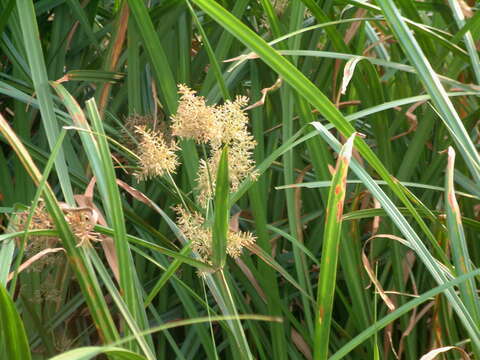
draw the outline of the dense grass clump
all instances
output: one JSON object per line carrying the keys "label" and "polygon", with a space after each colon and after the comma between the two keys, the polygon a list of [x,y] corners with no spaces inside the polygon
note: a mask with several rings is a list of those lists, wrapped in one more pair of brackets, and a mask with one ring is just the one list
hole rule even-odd
{"label": "dense grass clump", "polygon": [[2,0],[0,4],[0,226],[0,359],[17,360],[42,359],[266,359],[480,359],[480,248],[479,59],[480,12],[475,1],[239,0]]}

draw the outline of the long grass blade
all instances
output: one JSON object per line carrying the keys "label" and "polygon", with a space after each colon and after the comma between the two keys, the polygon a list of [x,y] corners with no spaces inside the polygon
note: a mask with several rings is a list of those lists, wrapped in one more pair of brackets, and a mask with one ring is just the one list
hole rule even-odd
{"label": "long grass blade", "polygon": [[404,49],[407,56],[416,69],[419,76],[431,97],[434,104],[452,137],[459,149],[469,169],[477,184],[480,184],[480,156],[461,120],[439,79],[421,48],[406,24],[394,2],[386,0],[379,0],[379,4],[383,11],[386,19],[400,43]]}
{"label": "long grass blade", "polygon": [[330,189],[328,198],[326,222],[323,239],[322,257],[319,271],[320,271],[318,283],[317,306],[314,351],[314,360],[326,359],[328,355],[331,324],[334,296],[335,292],[337,267],[341,234],[343,211],[346,191],[348,170],[355,136],[354,133],[347,141],[340,151],[332,181],[332,185]]}
{"label": "long grass blade", "polygon": [[406,303],[363,331],[351,340],[328,359],[331,360],[339,360],[343,358],[357,346],[400,317],[418,306],[424,302],[429,300],[433,297],[447,290],[452,287],[457,286],[466,281],[476,276],[480,275],[480,268],[474,271],[460,276],[428,291],[424,293],[420,296]]}
{"label": "long grass blade", "polygon": [[[461,275],[467,273],[472,272],[474,269],[469,252],[462,223],[462,219],[459,206],[455,195],[454,182],[454,174],[455,152],[453,148],[449,146],[448,151],[448,160],[445,183],[445,204],[447,219],[448,234],[450,239],[453,259],[457,275]],[[471,279],[460,285],[460,292],[461,296],[473,318],[478,323],[480,320],[480,305],[475,280]]]}
{"label": "long grass blade", "polygon": [[[27,53],[32,78],[39,104],[40,112],[42,116],[42,123],[44,127],[50,148],[54,147],[57,138],[59,134],[59,128],[54,110],[53,98],[50,91],[43,52],[39,41],[40,37],[34,8],[33,1],[29,0],[17,1],[17,7],[24,40],[25,49]],[[55,163],[56,169],[65,199],[70,205],[74,206],[73,192],[68,174],[68,170],[65,158],[64,152],[60,151]]]}
{"label": "long grass blade", "polygon": [[228,157],[228,147],[225,147],[222,152],[221,155],[216,176],[215,199],[214,197],[215,207],[214,221],[212,235],[212,262],[215,267],[221,268],[225,265],[227,253],[227,235],[229,227],[229,206],[228,208],[229,184]]}

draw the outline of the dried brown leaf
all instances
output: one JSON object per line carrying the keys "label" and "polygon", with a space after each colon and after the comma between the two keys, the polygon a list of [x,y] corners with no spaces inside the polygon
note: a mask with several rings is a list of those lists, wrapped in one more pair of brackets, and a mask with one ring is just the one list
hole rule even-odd
{"label": "dried brown leaf", "polygon": [[421,357],[420,360],[432,360],[436,358],[439,354],[453,350],[459,351],[461,355],[463,360],[469,360],[471,359],[469,355],[462,348],[454,346],[448,346],[439,348],[430,351],[426,354]]}
{"label": "dried brown leaf", "polygon": [[[45,256],[49,254],[54,253],[61,251],[65,251],[65,249],[63,248],[47,248],[40,251],[31,257],[19,266],[17,273],[19,273],[23,271],[29,267],[31,265]],[[14,275],[14,272],[10,272],[7,278],[7,282],[11,281]]]}

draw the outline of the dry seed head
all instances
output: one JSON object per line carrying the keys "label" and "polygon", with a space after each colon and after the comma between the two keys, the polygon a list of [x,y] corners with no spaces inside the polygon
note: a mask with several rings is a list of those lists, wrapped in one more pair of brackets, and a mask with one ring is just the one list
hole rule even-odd
{"label": "dry seed head", "polygon": [[70,225],[75,236],[77,237],[78,241],[77,247],[86,246],[91,246],[91,242],[97,242],[101,240],[100,234],[94,231],[94,227],[96,223],[93,215],[93,211],[88,208],[83,209],[73,209],[65,210],[66,214],[65,216],[67,221]]}
{"label": "dry seed head", "polygon": [[[94,231],[94,227],[96,223],[96,218],[91,208],[71,208],[67,207],[63,209],[65,218],[78,240],[78,246],[89,246],[91,241],[101,241],[101,235]],[[41,236],[30,236],[27,243],[25,250],[26,257],[29,258],[43,250],[55,247],[59,240],[57,237]],[[55,229],[53,221],[50,215],[45,208],[44,202],[40,201],[34,212],[29,230],[51,229]],[[61,253],[53,253],[44,256],[40,259],[36,261],[27,268],[27,271],[41,271],[44,267],[56,265],[61,261],[62,257]],[[18,215],[18,222],[17,226],[19,231],[25,230],[25,227],[29,212],[25,211]]]}
{"label": "dry seed head", "polygon": [[[46,248],[54,248],[59,241],[58,237],[47,236],[29,236],[25,249],[25,255],[28,259]],[[29,230],[50,230],[54,229],[54,224],[50,215],[46,209],[43,201],[41,199],[35,209],[29,226]],[[41,272],[44,267],[56,265],[61,259],[61,253],[54,253],[44,256],[35,262],[28,267],[26,271]],[[29,214],[29,211],[25,211],[18,214],[16,227],[18,231],[24,231]]]}
{"label": "dry seed head", "polygon": [[135,129],[136,133],[140,135],[141,139],[138,148],[137,154],[140,160],[140,171],[134,174],[139,180],[144,180],[158,176],[162,176],[168,173],[175,173],[178,163],[178,159],[176,152],[179,148],[173,140],[168,144],[164,138],[162,133],[146,129],[143,125]]}
{"label": "dry seed head", "polygon": [[49,274],[41,283],[37,293],[36,294],[41,300],[37,302],[45,301],[50,302],[56,302],[60,301],[61,297],[61,291],[56,287],[56,283],[54,277]]}
{"label": "dry seed head", "polygon": [[63,333],[56,334],[54,338],[54,340],[55,348],[60,352],[64,352],[70,349],[72,349],[73,345],[75,342],[75,340],[69,337],[66,333],[62,332]]}
{"label": "dry seed head", "polygon": [[[34,211],[31,221],[29,225],[29,230],[52,229],[54,228],[53,220],[48,212],[45,207],[43,200],[40,200],[37,206]],[[25,230],[26,223],[29,215],[29,211],[28,210],[18,214],[18,221],[17,225],[20,231]]]}
{"label": "dry seed head", "polygon": [[198,143],[206,143],[216,138],[221,134],[215,117],[214,108],[206,105],[204,97],[196,96],[196,92],[181,83],[178,87],[181,95],[179,104],[176,115],[171,117],[172,122],[171,125],[173,135],[185,138],[193,139]]}

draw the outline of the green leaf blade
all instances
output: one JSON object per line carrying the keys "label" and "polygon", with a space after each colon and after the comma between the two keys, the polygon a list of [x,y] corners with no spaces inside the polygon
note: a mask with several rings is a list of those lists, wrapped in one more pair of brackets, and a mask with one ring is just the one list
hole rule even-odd
{"label": "green leaf blade", "polygon": [[320,273],[318,282],[317,311],[316,315],[317,319],[315,331],[314,350],[314,360],[321,360],[326,359],[328,355],[329,337],[331,325],[333,303],[336,284],[336,276],[340,242],[344,202],[346,190],[348,170],[352,152],[354,139],[356,134],[353,134],[347,141],[340,152],[337,162],[335,171],[329,193],[327,208],[326,223],[324,232],[322,256],[320,267]]}
{"label": "green leaf blade", "polygon": [[212,262],[215,267],[221,268],[225,265],[226,259],[227,242],[229,215],[229,208],[228,204],[229,200],[229,182],[228,159],[228,148],[226,145],[222,152],[216,176],[215,197],[215,210],[212,237]]}
{"label": "green leaf blade", "polygon": [[31,354],[25,330],[21,319],[15,307],[15,305],[3,285],[0,285],[0,322],[2,325],[0,329],[1,341],[5,346],[3,355],[10,360],[31,360]]}

